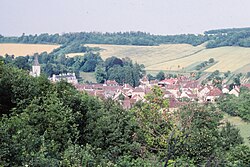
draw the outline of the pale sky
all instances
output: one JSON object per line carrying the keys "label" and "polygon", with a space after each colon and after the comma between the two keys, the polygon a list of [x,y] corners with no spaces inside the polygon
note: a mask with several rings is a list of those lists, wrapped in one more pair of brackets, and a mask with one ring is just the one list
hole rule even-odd
{"label": "pale sky", "polygon": [[20,35],[23,33],[29,34],[52,33],[77,32],[84,31],[112,32],[125,31],[139,31],[148,32],[152,34],[172,34],[193,33],[198,34],[211,29],[245,27],[250,27],[250,0],[0,0],[0,34],[7,36]]}

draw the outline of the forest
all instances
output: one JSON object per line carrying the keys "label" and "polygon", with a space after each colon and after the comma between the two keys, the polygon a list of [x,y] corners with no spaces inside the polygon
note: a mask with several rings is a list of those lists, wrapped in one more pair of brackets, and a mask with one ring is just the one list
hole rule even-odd
{"label": "forest", "polygon": [[[250,148],[245,144],[236,127],[227,122],[223,121],[223,112],[211,104],[202,105],[198,104],[187,105],[174,112],[168,111],[168,99],[163,98],[163,91],[158,87],[154,87],[151,94],[146,95],[146,102],[139,102],[129,110],[124,110],[118,103],[111,100],[104,100],[90,96],[83,92],[79,92],[71,85],[65,82],[61,82],[53,84],[44,76],[36,77],[29,76],[27,71],[0,62],[0,166],[20,166],[70,166],[74,167],[83,166],[89,167],[93,166],[108,166],[112,167],[119,166],[123,167],[132,166],[171,166],[226,166],[230,167],[241,166],[248,166],[250,162]],[[248,107],[247,103],[242,103],[242,107]]]}

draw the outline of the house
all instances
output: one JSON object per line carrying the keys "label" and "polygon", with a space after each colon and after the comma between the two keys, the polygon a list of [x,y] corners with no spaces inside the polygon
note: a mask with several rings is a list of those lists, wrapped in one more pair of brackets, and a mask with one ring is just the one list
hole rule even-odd
{"label": "house", "polygon": [[228,85],[224,85],[222,89],[223,94],[228,94],[230,92],[229,87]]}
{"label": "house", "polygon": [[114,80],[107,80],[104,84],[104,86],[118,86],[119,84]]}
{"label": "house", "polygon": [[136,94],[137,95],[143,98],[145,96],[145,92],[143,88],[140,87],[136,87],[132,92],[132,96],[133,98]]}
{"label": "house", "polygon": [[164,85],[162,86],[169,85],[173,85],[177,84],[178,80],[179,79],[173,78],[169,78],[171,79],[165,79],[159,82],[158,81],[158,85]]}
{"label": "house", "polygon": [[223,94],[221,90],[218,88],[214,88],[216,87],[212,88],[206,96],[205,99],[207,102],[215,102],[216,100],[217,99]]}
{"label": "house", "polygon": [[54,82],[58,82],[63,80],[69,83],[74,84],[78,84],[78,83],[75,73],[65,73],[57,75],[53,74],[52,77],[49,78],[50,81]]}
{"label": "house", "polygon": [[236,86],[234,86],[234,88],[228,93],[231,94],[232,94],[236,96],[237,97],[239,97],[240,92],[240,88]]}

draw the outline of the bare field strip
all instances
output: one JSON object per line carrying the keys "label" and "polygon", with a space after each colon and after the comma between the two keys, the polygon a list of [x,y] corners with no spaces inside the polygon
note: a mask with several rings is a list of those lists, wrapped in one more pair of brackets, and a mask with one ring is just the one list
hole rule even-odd
{"label": "bare field strip", "polygon": [[[102,58],[106,59],[107,57],[116,56],[121,58],[128,57],[134,61],[145,65],[146,70],[170,70],[176,71],[184,69],[189,66],[197,62],[200,62],[208,60],[213,57],[217,63],[205,70],[205,72],[212,72],[218,70],[222,72],[231,71],[235,71],[250,63],[250,48],[236,47],[223,47],[211,49],[205,49],[205,45],[203,44],[195,47],[187,44],[169,44],[157,46],[139,46],[117,45],[91,44],[86,45],[92,47],[99,47],[103,49],[100,53]],[[249,71],[250,69],[245,69]]]}
{"label": "bare field strip", "polygon": [[80,56],[84,56],[85,53],[70,53],[65,55],[67,56],[65,57],[71,57]]}
{"label": "bare field strip", "polygon": [[60,45],[56,45],[38,44],[23,44],[5,43],[1,43],[0,46],[0,55],[4,56],[6,54],[12,55],[19,56],[33,55],[35,53],[40,53],[45,52],[45,51],[49,53],[53,51],[55,49],[59,47],[60,47]]}

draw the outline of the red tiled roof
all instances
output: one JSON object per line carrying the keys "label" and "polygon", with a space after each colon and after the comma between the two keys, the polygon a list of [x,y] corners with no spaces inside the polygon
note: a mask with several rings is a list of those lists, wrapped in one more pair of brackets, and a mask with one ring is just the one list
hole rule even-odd
{"label": "red tiled roof", "polygon": [[248,87],[246,88],[250,89],[250,84],[242,84],[241,86]]}
{"label": "red tiled roof", "polygon": [[133,89],[133,87],[128,84],[124,84],[123,87],[123,89]]}
{"label": "red tiled roof", "polygon": [[134,92],[144,92],[144,89],[140,87],[136,87],[133,91]]}
{"label": "red tiled roof", "polygon": [[103,84],[92,84],[93,89],[103,89],[104,85],[103,87]]}
{"label": "red tiled roof", "polygon": [[114,80],[107,80],[106,83],[108,85],[112,85],[110,84],[114,85],[117,85],[118,83]]}
{"label": "red tiled roof", "polygon": [[219,96],[223,94],[221,90],[217,88],[215,88],[211,89],[211,90],[208,94],[208,96]]}
{"label": "red tiled roof", "polygon": [[168,84],[172,85],[176,83],[178,80],[179,79],[172,78],[170,79],[165,79],[159,82],[159,84]]}

